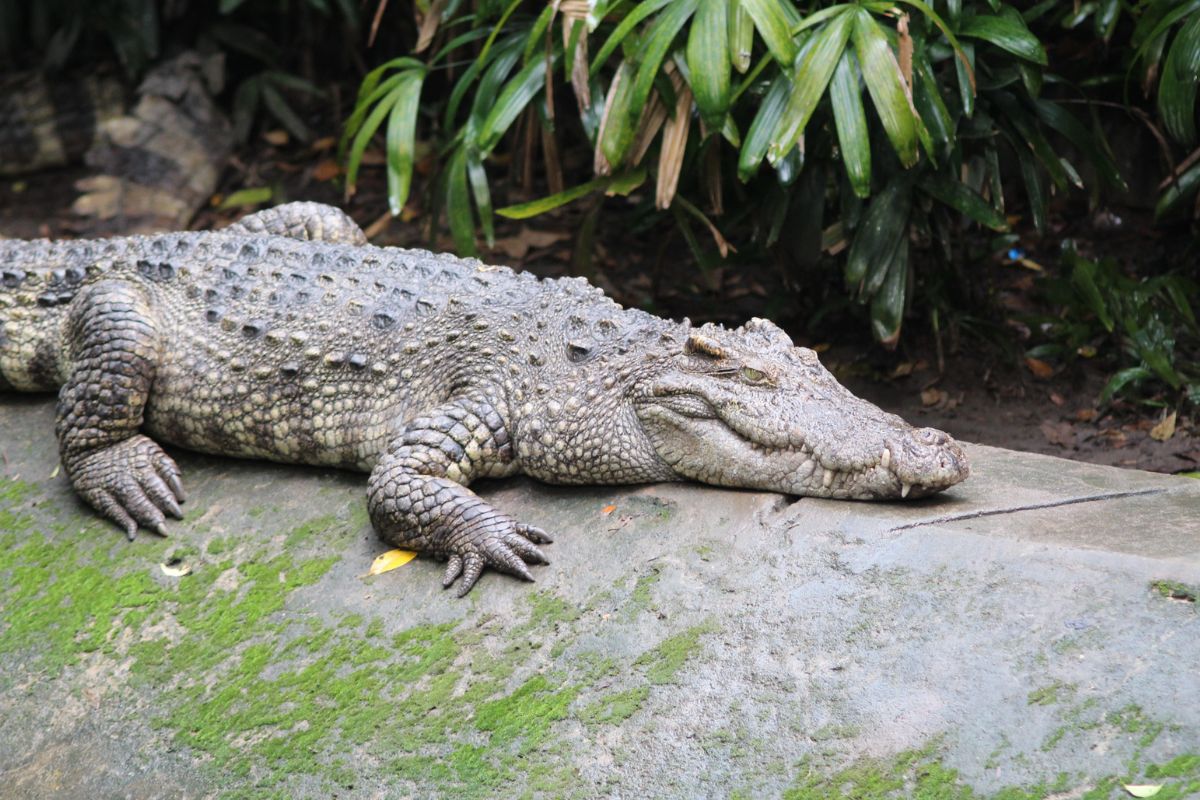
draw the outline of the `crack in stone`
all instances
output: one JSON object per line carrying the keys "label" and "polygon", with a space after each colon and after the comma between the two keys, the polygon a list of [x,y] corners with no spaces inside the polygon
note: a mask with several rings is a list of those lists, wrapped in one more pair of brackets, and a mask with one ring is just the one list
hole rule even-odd
{"label": "crack in stone", "polygon": [[1024,511],[1052,508],[1076,504],[1126,498],[1131,497],[1164,494],[1169,490],[1163,488],[1148,489],[1106,493],[1065,499],[1048,502],[997,509],[982,510],[948,515],[927,520],[909,523],[889,528],[888,533],[926,526]]}

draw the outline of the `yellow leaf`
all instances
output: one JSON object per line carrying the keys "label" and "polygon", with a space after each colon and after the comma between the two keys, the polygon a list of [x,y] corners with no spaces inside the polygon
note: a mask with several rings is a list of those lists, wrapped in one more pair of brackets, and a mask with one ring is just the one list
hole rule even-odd
{"label": "yellow leaf", "polygon": [[367,575],[378,575],[393,570],[406,564],[417,556],[416,552],[398,549],[393,549],[382,554],[374,559]]}
{"label": "yellow leaf", "polygon": [[1162,785],[1123,785],[1123,788],[1132,796],[1138,798],[1148,798],[1157,795],[1162,788]]}
{"label": "yellow leaf", "polygon": [[1157,441],[1164,442],[1170,439],[1176,430],[1177,412],[1173,411],[1150,430],[1149,434],[1151,438]]}

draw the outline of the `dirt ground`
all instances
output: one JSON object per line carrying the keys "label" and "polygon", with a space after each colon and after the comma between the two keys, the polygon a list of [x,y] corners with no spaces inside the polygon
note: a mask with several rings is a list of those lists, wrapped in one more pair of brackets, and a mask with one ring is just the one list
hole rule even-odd
{"label": "dirt ground", "polygon": [[[964,440],[1109,465],[1171,473],[1200,470],[1200,437],[1193,421],[1180,415],[1172,435],[1162,442],[1164,414],[1156,409],[1117,403],[1103,409],[1095,404],[1106,377],[1101,368],[1085,366],[1039,378],[1024,365],[1019,342],[992,348],[967,340],[945,350],[939,370],[936,343],[922,332],[906,335],[899,350],[890,354],[871,341],[864,325],[844,315],[819,326],[821,336],[804,333],[808,327],[787,304],[786,279],[773,264],[740,263],[704,273],[694,267],[683,239],[622,231],[615,214],[600,216],[590,265],[571,264],[583,209],[569,207],[559,214],[521,222],[499,222],[495,248],[480,253],[487,260],[552,276],[582,272],[625,305],[635,305],[660,314],[736,324],[753,315],[769,316],[785,323],[799,342],[820,349],[824,361],[854,392],[917,424],[941,428]],[[328,138],[316,148],[293,148],[281,152],[265,145],[235,161],[224,178],[223,193],[254,186],[275,186],[275,201],[314,200],[341,205],[359,222],[378,245],[425,246],[428,217],[414,200],[400,220],[386,214],[382,171],[377,165],[365,168],[356,197],[345,199],[335,178],[338,172]],[[87,174],[81,167],[0,181],[0,237],[89,237],[105,226],[71,213],[75,180]],[[197,213],[192,228],[220,228],[253,208],[221,208],[219,201]],[[435,241],[438,249],[454,249],[447,236]]]}

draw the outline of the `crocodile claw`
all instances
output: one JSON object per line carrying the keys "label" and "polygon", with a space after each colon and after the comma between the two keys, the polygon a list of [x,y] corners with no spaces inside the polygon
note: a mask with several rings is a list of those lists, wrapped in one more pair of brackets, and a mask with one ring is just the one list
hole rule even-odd
{"label": "crocodile claw", "polygon": [[156,443],[144,436],[138,435],[93,453],[81,460],[72,471],[72,481],[82,497],[102,514],[123,529],[127,538],[133,541],[139,526],[166,537],[166,514],[181,520],[183,513],[179,504],[184,498],[178,467]]}
{"label": "crocodile claw", "polygon": [[462,597],[469,593],[487,567],[502,571],[531,582],[535,580],[527,564],[549,564],[549,559],[534,543],[547,543],[553,540],[543,531],[533,526],[518,523],[513,524],[509,532],[504,533],[491,529],[480,538],[465,545],[464,552],[450,554],[442,580],[442,588],[448,588],[458,582],[456,596]]}

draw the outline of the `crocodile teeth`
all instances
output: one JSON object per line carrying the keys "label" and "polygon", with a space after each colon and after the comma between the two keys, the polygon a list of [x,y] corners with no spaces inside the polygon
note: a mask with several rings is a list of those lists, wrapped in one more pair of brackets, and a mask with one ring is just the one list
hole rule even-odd
{"label": "crocodile teeth", "polygon": [[885,447],[882,452],[880,459],[880,465],[885,469],[889,468],[891,459],[891,453],[889,448]]}
{"label": "crocodile teeth", "polygon": [[906,499],[909,494],[913,484],[906,483],[902,483],[902,488],[901,497]]}
{"label": "crocodile teeth", "polygon": [[823,489],[829,489],[832,485],[835,475],[834,471],[826,469],[824,473],[823,480]]}

